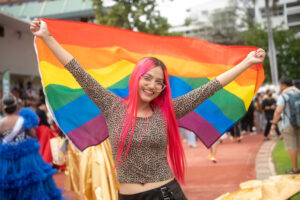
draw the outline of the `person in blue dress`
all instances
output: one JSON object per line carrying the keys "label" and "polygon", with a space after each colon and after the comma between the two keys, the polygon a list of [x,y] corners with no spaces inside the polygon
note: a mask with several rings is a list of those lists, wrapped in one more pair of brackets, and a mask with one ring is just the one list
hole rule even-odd
{"label": "person in blue dress", "polygon": [[50,165],[44,162],[38,151],[40,147],[35,135],[35,128],[38,124],[38,117],[32,109],[28,108],[23,108],[18,113],[18,107],[16,98],[11,94],[3,96],[2,103],[2,109],[5,115],[0,121],[0,200],[28,200],[53,200],[62,199],[61,190],[57,188],[53,180],[52,176],[55,172]]}

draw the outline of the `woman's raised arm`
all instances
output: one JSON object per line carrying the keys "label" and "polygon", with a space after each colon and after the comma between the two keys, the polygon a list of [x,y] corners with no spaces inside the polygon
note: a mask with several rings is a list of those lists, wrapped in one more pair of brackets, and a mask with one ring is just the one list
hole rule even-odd
{"label": "woman's raised arm", "polygon": [[49,32],[48,29],[47,25],[44,21],[35,19],[35,20],[32,21],[30,25],[30,29],[33,35],[38,37],[41,38],[48,47],[53,53],[56,57],[61,63],[64,66],[73,59],[73,56],[62,47]]}
{"label": "woman's raised arm", "polygon": [[262,49],[258,49],[258,50],[250,52],[246,58],[240,63],[234,67],[218,76],[215,78],[220,82],[223,87],[225,86],[232,81],[239,75],[244,71],[251,66],[255,64],[262,63],[265,57],[265,51]]}
{"label": "woman's raised arm", "polygon": [[249,53],[247,57],[240,63],[229,70],[223,73],[215,78],[204,85],[184,95],[173,100],[174,111],[177,119],[179,119],[191,112],[212,95],[226,85],[235,79],[239,75],[244,71],[251,66],[255,64],[262,63],[264,59],[265,55],[265,51],[262,49],[258,49],[257,51],[253,51]]}
{"label": "woman's raised arm", "polygon": [[115,103],[119,103],[121,99],[114,94],[100,85],[90,74],[86,72],[71,54],[62,47],[48,31],[47,25],[44,21],[40,20],[33,20],[30,25],[30,29],[33,35],[42,39],[55,56],[60,62],[73,76],[80,85],[85,92],[89,97],[100,109],[104,114],[109,113],[110,109]]}

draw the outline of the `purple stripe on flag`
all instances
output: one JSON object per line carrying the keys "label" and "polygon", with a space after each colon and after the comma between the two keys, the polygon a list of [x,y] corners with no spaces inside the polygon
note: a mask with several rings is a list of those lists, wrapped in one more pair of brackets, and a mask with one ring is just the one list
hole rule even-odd
{"label": "purple stripe on flag", "polygon": [[207,121],[201,116],[195,112],[193,111],[187,115],[182,118],[178,120],[178,126],[187,129],[195,133],[197,136],[203,143],[208,149],[221,135],[215,128],[212,124]]}
{"label": "purple stripe on flag", "polygon": [[69,138],[80,151],[82,151],[86,148],[90,146],[94,146],[99,144],[108,138],[108,131],[106,123],[103,114],[100,114],[81,126],[67,133],[67,135]]}

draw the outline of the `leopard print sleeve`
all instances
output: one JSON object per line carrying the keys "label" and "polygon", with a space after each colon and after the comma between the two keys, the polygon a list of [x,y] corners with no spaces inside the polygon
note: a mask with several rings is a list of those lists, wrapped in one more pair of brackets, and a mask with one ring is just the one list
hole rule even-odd
{"label": "leopard print sleeve", "polygon": [[117,103],[121,103],[121,99],[118,96],[106,89],[97,82],[90,74],[85,71],[77,61],[74,57],[72,60],[65,65],[65,67],[73,76],[88,96],[98,107],[104,114],[105,115],[112,111],[111,110],[110,108],[115,104]]}
{"label": "leopard print sleeve", "polygon": [[222,85],[221,84],[217,79],[213,79],[204,85],[196,89],[195,89],[188,93],[184,95],[174,99],[173,100],[174,111],[177,119],[179,119],[183,117],[194,110],[196,108],[202,103],[216,92],[221,89],[222,89]]}

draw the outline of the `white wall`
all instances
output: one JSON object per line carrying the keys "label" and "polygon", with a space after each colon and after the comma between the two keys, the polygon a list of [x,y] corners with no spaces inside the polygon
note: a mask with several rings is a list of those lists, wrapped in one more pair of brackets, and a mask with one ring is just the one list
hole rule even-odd
{"label": "white wall", "polygon": [[[37,59],[34,51],[33,42],[33,37],[29,31],[22,31],[18,34],[16,29],[11,28],[2,24],[1,24],[4,28],[4,37],[0,37],[0,72],[3,73],[6,69],[10,70],[11,74],[17,74],[33,76],[39,76],[38,70]],[[29,25],[27,29],[29,30]]]}

